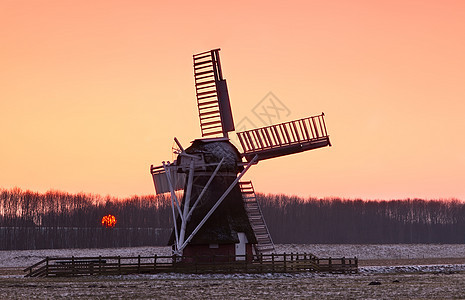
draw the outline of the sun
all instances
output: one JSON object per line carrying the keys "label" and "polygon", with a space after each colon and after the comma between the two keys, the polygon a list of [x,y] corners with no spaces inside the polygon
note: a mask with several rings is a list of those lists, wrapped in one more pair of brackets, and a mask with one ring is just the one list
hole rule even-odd
{"label": "sun", "polygon": [[101,221],[103,227],[110,228],[114,227],[115,226],[117,222],[116,217],[110,214],[108,214],[103,217]]}

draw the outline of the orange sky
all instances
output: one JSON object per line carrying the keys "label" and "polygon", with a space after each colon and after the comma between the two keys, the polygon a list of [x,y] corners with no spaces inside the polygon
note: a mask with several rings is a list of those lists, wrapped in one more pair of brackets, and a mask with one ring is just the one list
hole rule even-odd
{"label": "orange sky", "polygon": [[247,119],[262,127],[252,110],[271,91],[289,110],[289,114],[280,117],[280,122],[324,113],[333,147],[261,162],[247,174],[258,191],[319,197],[332,196],[372,199],[388,199],[412,197],[465,199],[465,7],[465,1],[300,1],[296,2],[242,1],[227,4],[217,1],[36,1],[2,0],[0,7],[0,188],[18,187],[43,192],[49,189],[125,196],[154,193],[149,166],[172,158],[171,150],[174,135],[186,146],[200,135],[193,79],[192,54],[220,47],[224,76],[227,80],[235,122]]}

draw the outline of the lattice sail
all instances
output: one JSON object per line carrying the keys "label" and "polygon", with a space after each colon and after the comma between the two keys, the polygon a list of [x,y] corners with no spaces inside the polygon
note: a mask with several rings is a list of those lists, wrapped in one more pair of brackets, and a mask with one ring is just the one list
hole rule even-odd
{"label": "lattice sail", "polygon": [[234,126],[226,81],[223,77],[221,67],[219,53],[220,49],[216,49],[200,53],[193,56],[194,73],[196,93],[202,137],[211,136],[216,136],[221,135],[227,138],[227,133],[234,130]]}
{"label": "lattice sail", "polygon": [[319,115],[283,123],[236,133],[244,151],[243,156],[249,161],[257,154],[259,160],[282,156],[327,146],[331,146],[324,119],[324,114]]}

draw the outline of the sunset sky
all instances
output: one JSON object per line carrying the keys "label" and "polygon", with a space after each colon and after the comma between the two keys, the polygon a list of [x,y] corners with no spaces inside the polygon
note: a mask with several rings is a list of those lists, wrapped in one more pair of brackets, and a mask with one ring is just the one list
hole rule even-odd
{"label": "sunset sky", "polygon": [[331,1],[194,1],[46,1],[0,0],[0,188],[19,188],[42,192],[52,189],[73,193],[82,192],[123,197],[153,193],[154,189],[149,169],[151,164],[158,165],[165,160],[172,160],[173,137],[177,137],[185,147],[200,134],[191,55],[219,47],[224,76],[227,80],[235,124],[247,120],[258,126],[266,125],[253,112],[271,91],[288,110],[275,119],[274,123],[325,113],[327,127],[333,146],[261,162],[246,174],[259,192],[293,194],[306,197],[337,197],[371,199],[399,199],[416,197],[430,199],[465,198],[465,0]]}

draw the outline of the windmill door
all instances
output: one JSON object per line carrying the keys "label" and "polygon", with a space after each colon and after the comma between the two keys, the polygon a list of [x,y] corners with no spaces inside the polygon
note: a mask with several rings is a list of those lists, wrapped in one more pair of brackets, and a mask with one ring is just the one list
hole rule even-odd
{"label": "windmill door", "polygon": [[242,232],[238,232],[239,243],[235,244],[235,250],[236,260],[245,260],[246,250],[246,245],[248,242],[246,235]]}

